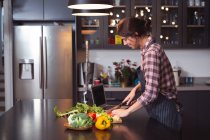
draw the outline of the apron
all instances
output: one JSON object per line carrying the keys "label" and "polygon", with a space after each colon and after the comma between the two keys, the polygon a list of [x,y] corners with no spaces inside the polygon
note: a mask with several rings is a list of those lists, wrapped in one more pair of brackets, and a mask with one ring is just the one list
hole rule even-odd
{"label": "apron", "polygon": [[[163,124],[168,127],[173,129],[180,130],[182,122],[180,110],[180,107],[177,101],[173,99],[169,99],[164,96],[163,94],[159,93],[158,92],[158,96],[156,100],[146,106],[145,107],[150,117],[156,120],[162,124]],[[144,76],[144,72],[142,71],[141,70],[140,66],[137,70],[138,77],[140,82],[141,82],[141,93],[143,93],[145,89],[145,84],[146,82]]]}

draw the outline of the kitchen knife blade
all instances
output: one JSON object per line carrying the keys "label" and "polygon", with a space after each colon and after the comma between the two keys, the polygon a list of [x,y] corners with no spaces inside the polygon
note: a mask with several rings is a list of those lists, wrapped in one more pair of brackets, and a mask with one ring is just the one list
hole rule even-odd
{"label": "kitchen knife blade", "polygon": [[[113,110],[118,109],[127,104],[125,103],[127,102],[121,102],[121,103],[105,111],[108,113],[111,113]],[[132,100],[134,101],[131,101],[129,105],[127,105],[128,107],[132,105],[136,102],[136,100]]]}

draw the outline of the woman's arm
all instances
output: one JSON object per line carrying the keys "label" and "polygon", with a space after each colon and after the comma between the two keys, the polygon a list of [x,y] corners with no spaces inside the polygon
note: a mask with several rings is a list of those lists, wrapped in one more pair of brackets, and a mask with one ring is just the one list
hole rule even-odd
{"label": "woman's arm", "polygon": [[138,83],[130,92],[123,101],[123,102],[127,102],[127,105],[130,104],[130,103],[135,96],[136,91],[141,88],[141,83]]}
{"label": "woman's arm", "polygon": [[142,104],[138,101],[137,100],[134,104],[127,109],[117,109],[112,111],[112,114],[115,115],[119,116],[120,117],[125,117],[134,112],[142,107]]}
{"label": "woman's arm", "polygon": [[[120,117],[125,117],[129,115],[131,113],[137,110],[142,107],[141,103],[137,101],[134,103],[134,104],[127,109],[120,109],[114,110],[113,109],[112,114],[117,115]],[[127,97],[123,100],[123,102],[127,102],[127,105],[130,104],[130,103],[135,96],[136,91],[141,88],[141,83],[138,83],[131,91]]]}

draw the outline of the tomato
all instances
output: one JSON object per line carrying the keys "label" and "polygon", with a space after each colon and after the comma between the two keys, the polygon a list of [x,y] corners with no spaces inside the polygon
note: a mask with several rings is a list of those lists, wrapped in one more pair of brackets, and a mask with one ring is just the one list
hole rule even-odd
{"label": "tomato", "polygon": [[113,115],[110,111],[110,113],[108,113],[108,116],[113,117]]}
{"label": "tomato", "polygon": [[96,118],[96,113],[92,112],[90,112],[89,111],[88,116],[92,118],[92,120],[95,120]]}

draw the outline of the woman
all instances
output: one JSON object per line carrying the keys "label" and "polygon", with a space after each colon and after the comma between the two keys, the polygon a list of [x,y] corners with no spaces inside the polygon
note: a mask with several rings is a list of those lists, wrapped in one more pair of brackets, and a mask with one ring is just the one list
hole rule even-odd
{"label": "woman", "polygon": [[[143,93],[139,97],[135,103],[127,109],[121,109],[113,110],[112,113],[121,117],[125,117],[139,109],[145,107],[150,117],[173,129],[180,129],[181,125],[181,119],[179,106],[177,103],[177,93],[173,73],[172,67],[164,51],[159,44],[155,43],[155,40],[151,36],[151,24],[150,20],[147,20],[135,18],[127,18],[121,20],[118,25],[118,33],[121,37],[125,45],[129,45],[128,46],[133,49],[140,49],[141,55],[141,70],[143,71],[145,80],[145,89]],[[129,94],[123,101],[124,102],[130,103],[134,97],[137,90],[142,87],[140,83],[135,87],[133,88]]]}

